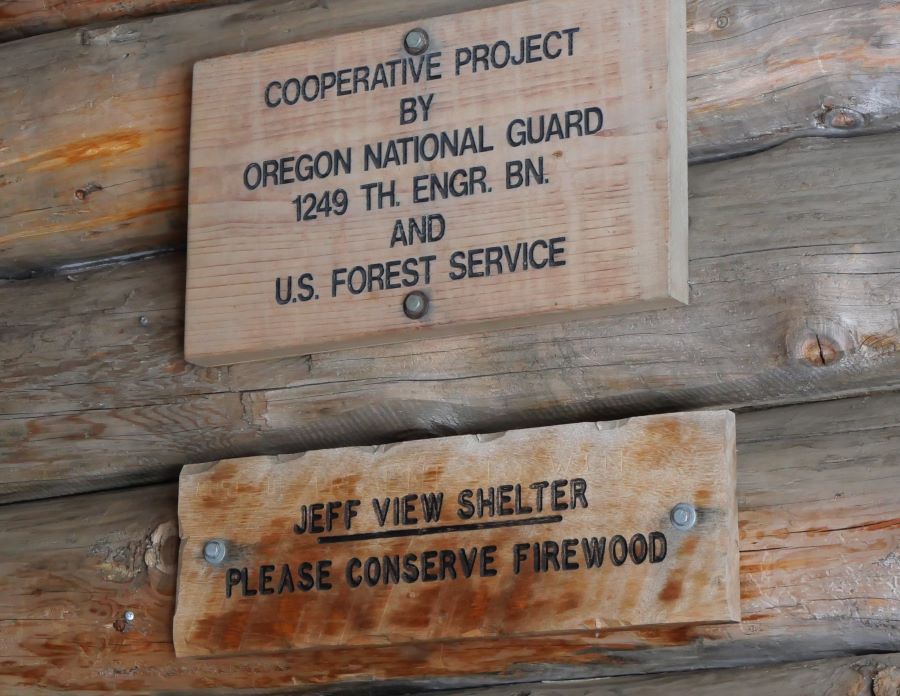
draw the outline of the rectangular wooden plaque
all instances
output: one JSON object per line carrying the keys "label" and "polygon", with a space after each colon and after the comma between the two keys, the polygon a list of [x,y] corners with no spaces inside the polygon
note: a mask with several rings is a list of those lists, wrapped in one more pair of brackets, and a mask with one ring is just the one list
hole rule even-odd
{"label": "rectangular wooden plaque", "polygon": [[516,431],[490,436],[463,436],[371,448],[321,450],[293,458],[260,457],[184,467],[178,503],[181,539],[174,644],[179,657],[269,652],[318,646],[375,645],[422,641],[549,634],[671,624],[733,622],[740,621],[734,418],[731,412],[698,412]]}
{"label": "rectangular wooden plaque", "polygon": [[204,61],[195,66],[190,151],[189,231],[185,351],[189,361],[210,365],[665,306],[687,301],[687,240],[685,7],[679,0],[529,0],[500,7]]}

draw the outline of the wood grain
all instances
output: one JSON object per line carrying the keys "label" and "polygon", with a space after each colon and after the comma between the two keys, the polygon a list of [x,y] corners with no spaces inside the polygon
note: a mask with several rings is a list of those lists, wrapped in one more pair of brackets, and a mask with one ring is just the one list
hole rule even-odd
{"label": "wood grain", "polygon": [[[622,422],[587,423],[401,443],[387,448],[343,448],[310,452],[298,458],[258,457],[186,466],[180,477],[178,514],[181,539],[174,637],[178,657],[269,653],[301,648],[376,645],[581,633],[609,629],[740,622],[733,413],[718,411],[649,416]],[[673,507],[688,503],[697,511],[696,526],[678,529],[669,518]],[[203,547],[212,539],[225,548],[222,559],[209,563]]]}
{"label": "wood grain", "polygon": [[694,696],[720,696],[726,692],[732,696],[757,696],[762,693],[771,696],[861,696],[866,693],[875,696],[894,696],[900,692],[900,653],[838,658],[764,667],[696,671],[691,673],[608,678],[560,683],[532,684],[524,693],[521,685],[436,692],[436,696],[519,696],[526,692],[531,696],[667,696],[671,694],[690,694]]}
{"label": "wood grain", "polygon": [[[687,300],[687,175],[684,12],[682,0],[645,0],[641,3],[597,5],[596,0],[542,0],[471,12],[204,61],[195,65],[192,103],[185,351],[188,361],[208,366],[436,337],[673,306]],[[427,32],[432,48],[420,56],[408,56],[400,46],[413,28]],[[439,216],[438,240],[417,239],[410,228],[428,216]],[[429,304],[422,316],[406,316],[404,298],[415,291]],[[376,89],[378,70],[393,60],[407,66]],[[400,99],[421,100],[414,123],[403,123]],[[528,182],[511,183],[510,163],[525,168]],[[492,53],[485,66],[469,56],[479,45]],[[537,38],[538,51],[526,51],[526,37]],[[309,99],[311,84],[320,85],[322,97]],[[423,79],[401,77],[422,68]],[[359,81],[358,65],[373,76]]]}
{"label": "wood grain", "polygon": [[811,400],[897,388],[900,383],[897,319],[900,199],[896,196],[897,139],[890,135],[857,139],[797,141],[757,156],[691,168],[691,307],[616,318],[424,342],[415,346],[347,351],[220,369],[187,366],[182,353],[184,260],[175,255],[70,276],[7,283],[0,288],[4,340],[0,345],[0,461],[0,496],[7,501],[176,478],[181,464],[225,458],[582,421],[706,407],[741,407]]}
{"label": "wood grain", "polygon": [[[742,625],[617,632],[566,638],[531,638],[505,643],[501,651],[493,641],[469,640],[452,649],[439,645],[306,651],[248,658],[175,660],[172,641],[177,544],[176,489],[173,484],[0,507],[0,665],[0,690],[21,694],[78,689],[87,692],[195,693],[205,689],[326,692],[326,685],[343,681],[354,694],[371,687],[370,679],[396,680],[376,688],[404,693],[427,683],[431,688],[753,665],[895,650],[900,636],[900,604],[896,589],[900,508],[896,491],[900,481],[900,394],[884,394],[868,398],[823,402],[737,415],[737,433]],[[122,617],[128,608],[136,613],[130,625]]]}
{"label": "wood grain", "polygon": [[0,42],[4,42],[64,29],[102,22],[130,20],[134,18],[193,9],[204,6],[220,5],[240,0],[7,0],[0,9]]}
{"label": "wood grain", "polygon": [[[500,4],[500,0],[384,0],[260,1],[40,36],[0,47],[0,263],[0,276],[15,277],[77,261],[182,246],[185,241],[190,73],[195,60]],[[688,38],[688,139],[694,161],[758,151],[800,135],[851,135],[897,129],[900,101],[896,75],[900,58],[900,16],[895,3],[866,0],[853,4],[816,0],[730,5],[714,0],[690,0],[687,4]]]}

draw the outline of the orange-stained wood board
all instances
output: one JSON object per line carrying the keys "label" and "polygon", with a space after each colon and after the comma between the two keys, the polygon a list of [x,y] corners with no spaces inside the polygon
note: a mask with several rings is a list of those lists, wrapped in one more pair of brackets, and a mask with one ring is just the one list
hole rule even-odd
{"label": "orange-stained wood board", "polygon": [[678,0],[528,0],[518,3],[198,62],[194,70],[190,158],[189,227],[185,352],[191,362],[212,365],[668,306],[687,301],[686,15]]}
{"label": "orange-stained wood board", "polygon": [[178,657],[261,653],[322,646],[357,646],[488,637],[514,637],[660,625],[735,622],[740,621],[734,415],[729,411],[649,416],[608,423],[585,423],[478,436],[461,436],[376,447],[313,451],[296,457],[260,457],[184,467],[181,477],[178,508],[181,538],[174,643]]}

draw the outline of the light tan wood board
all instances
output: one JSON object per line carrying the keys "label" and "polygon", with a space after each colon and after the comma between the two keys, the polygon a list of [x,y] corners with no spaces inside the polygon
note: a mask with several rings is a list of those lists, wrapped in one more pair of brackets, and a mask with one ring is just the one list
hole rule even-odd
{"label": "light tan wood board", "polygon": [[[178,498],[181,544],[174,642],[178,656],[228,655],[324,646],[385,645],[424,641],[566,633],[673,624],[739,622],[734,415],[729,411],[650,416],[623,422],[587,423],[510,432],[493,436],[466,436],[404,443],[389,447],[313,451],[290,461],[261,457],[185,467]],[[680,504],[695,512],[695,520],[683,526],[672,512]]]}
{"label": "light tan wood board", "polygon": [[[646,0],[627,4],[592,0],[532,0],[520,3],[200,62],[195,66],[191,134],[185,353],[190,361],[208,365],[462,333],[480,329],[668,306],[687,301],[687,185],[685,8],[675,0]],[[421,56],[408,54],[403,41],[414,30],[429,46]],[[411,292],[428,307],[407,305]]]}

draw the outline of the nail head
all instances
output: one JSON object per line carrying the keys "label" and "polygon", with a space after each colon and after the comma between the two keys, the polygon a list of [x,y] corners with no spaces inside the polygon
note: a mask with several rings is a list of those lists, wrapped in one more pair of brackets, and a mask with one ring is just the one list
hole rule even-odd
{"label": "nail head", "polygon": [[135,613],[131,610],[127,610],[126,612],[125,610],[124,617],[125,621],[130,623],[134,621],[135,617]]}

